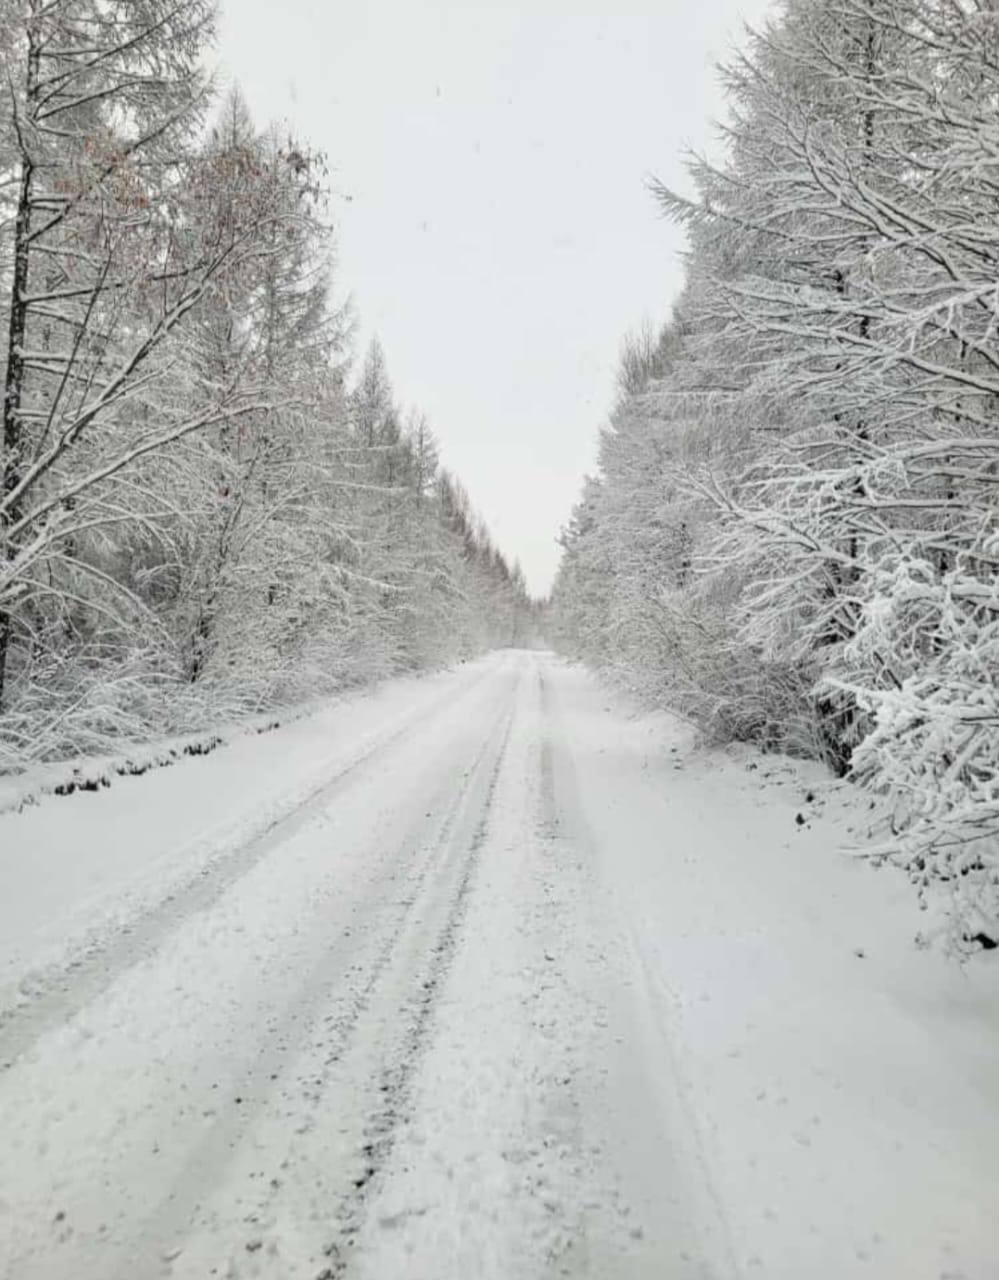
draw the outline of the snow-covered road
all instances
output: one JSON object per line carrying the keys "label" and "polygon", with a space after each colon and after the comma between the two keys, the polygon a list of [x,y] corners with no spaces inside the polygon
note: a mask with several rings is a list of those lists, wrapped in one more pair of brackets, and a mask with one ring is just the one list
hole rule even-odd
{"label": "snow-covered road", "polygon": [[833,852],[859,800],[806,767],[699,755],[668,717],[626,717],[587,676],[545,654],[509,651],[429,679],[399,682],[297,724],[95,793],[51,799],[0,819],[0,1271],[9,1280],[143,1280],[147,1277],[356,1277],[368,1280],[528,1280],[532,1277],[884,1277],[980,1280],[999,1276],[995,969],[987,982],[912,947],[909,888]]}

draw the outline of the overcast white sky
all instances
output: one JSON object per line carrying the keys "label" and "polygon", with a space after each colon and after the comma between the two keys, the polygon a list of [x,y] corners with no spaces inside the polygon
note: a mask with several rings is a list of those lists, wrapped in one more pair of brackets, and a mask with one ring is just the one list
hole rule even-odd
{"label": "overcast white sky", "polygon": [[620,338],[645,317],[662,320],[679,288],[682,235],[658,217],[643,183],[649,172],[682,185],[681,149],[711,144],[711,121],[724,112],[713,64],[741,39],[741,18],[756,23],[770,7],[769,0],[660,0],[613,13],[614,6],[527,0],[492,7],[420,0],[227,0],[220,49],[223,69],[240,83],[258,123],[288,119],[303,137],[327,153],[335,172],[341,291],[352,293],[361,316],[359,351],[375,331],[382,340],[398,400],[425,410],[440,441],[445,463],[460,476],[505,554],[521,561],[534,594],[546,593],[558,561],[557,533],[568,517],[584,472],[592,469],[596,434],[610,407]]}

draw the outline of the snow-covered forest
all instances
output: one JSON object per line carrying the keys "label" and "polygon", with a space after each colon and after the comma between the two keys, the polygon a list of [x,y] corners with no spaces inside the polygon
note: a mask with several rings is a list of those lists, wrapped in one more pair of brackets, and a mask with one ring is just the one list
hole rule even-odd
{"label": "snow-covered forest", "polygon": [[966,939],[999,939],[999,530],[996,519],[999,476],[999,14],[991,0],[788,0],[722,72],[731,109],[718,158],[690,156],[691,195],[651,183],[662,213],[686,225],[690,243],[684,291],[662,331],[644,330],[624,342],[616,408],[600,439],[598,475],[588,481],[566,532],[552,623],[560,649],[608,673],[652,703],[680,711],[716,742],[741,740],[824,761],[891,800],[892,821],[878,852],[905,866],[922,891],[954,893],[955,919]]}
{"label": "snow-covered forest", "polygon": [[258,128],[237,91],[219,92],[204,70],[212,55],[214,6],[207,0],[5,0],[0,9],[5,107],[0,114],[3,430],[0,506],[0,772],[36,760],[104,750],[117,742],[192,728],[403,670],[418,669],[522,639],[531,614],[522,576],[495,548],[458,480],[442,468],[430,426],[419,412],[399,410],[378,342],[352,363],[353,308],[336,270],[327,161],[284,127]]}
{"label": "snow-covered forest", "polygon": [[[0,376],[0,1280],[749,1280],[997,1280],[999,1070],[999,0],[658,0],[654,5],[281,0],[0,0]],[[718,82],[709,78],[738,9],[750,19]]]}

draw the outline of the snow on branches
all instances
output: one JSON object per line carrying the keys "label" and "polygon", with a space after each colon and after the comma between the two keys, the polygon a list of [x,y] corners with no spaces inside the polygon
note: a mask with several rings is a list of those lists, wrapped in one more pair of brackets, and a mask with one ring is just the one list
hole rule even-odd
{"label": "snow on branches", "polygon": [[[978,0],[790,0],[724,75],[733,108],[724,162],[691,161],[700,195],[689,200],[655,184],[660,207],[689,226],[688,282],[669,330],[670,360],[650,360],[640,390],[633,369],[612,427],[615,453],[625,452],[632,467],[604,454],[596,512],[584,539],[573,530],[556,597],[563,615],[579,611],[579,556],[608,559],[614,600],[582,613],[581,630],[602,637],[601,665],[656,670],[661,696],[712,729],[816,755],[895,801],[894,833],[884,852],[907,866],[925,891],[934,882],[954,889],[956,930],[970,937],[999,938],[999,694],[999,502],[999,236],[994,213],[999,192],[999,12]],[[686,529],[688,574],[679,580],[674,550],[657,548],[636,577],[619,512]],[[669,643],[649,639],[650,612]]]}
{"label": "snow on branches", "polygon": [[0,769],[16,769],[32,759],[114,750],[121,740],[197,728],[211,720],[516,640],[531,612],[521,576],[495,550],[455,484],[440,473],[433,438],[421,418],[402,424],[380,355],[350,388],[348,306],[334,303],[327,164],[300,139],[255,128],[237,91],[218,103],[202,68],[216,17],[210,0],[4,0],[2,66],[9,102],[0,118],[1,271],[8,331],[0,356],[4,389],[0,500]]}

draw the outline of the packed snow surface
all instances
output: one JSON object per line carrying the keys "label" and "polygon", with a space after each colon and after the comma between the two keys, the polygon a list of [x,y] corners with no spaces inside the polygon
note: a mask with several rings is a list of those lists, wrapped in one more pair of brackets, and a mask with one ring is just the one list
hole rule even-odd
{"label": "packed snow surface", "polygon": [[940,949],[913,945],[922,921],[906,881],[843,851],[864,843],[868,800],[815,768],[744,752],[703,753],[674,719],[630,712],[586,674],[540,652],[504,652],[431,678],[396,682],[280,729],[97,791],[50,797],[0,817],[0,1268],[10,1280],[143,1280],[147,1277],[356,1277],[368,1280],[529,1280],[534,1276],[978,1280],[999,1277],[999,982],[990,957],[960,967]]}

